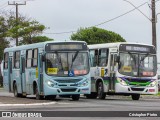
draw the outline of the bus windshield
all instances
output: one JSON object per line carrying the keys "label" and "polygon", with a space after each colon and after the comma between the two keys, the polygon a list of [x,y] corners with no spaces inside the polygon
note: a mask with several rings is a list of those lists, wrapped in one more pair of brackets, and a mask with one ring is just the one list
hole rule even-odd
{"label": "bus windshield", "polygon": [[89,62],[88,53],[86,52],[75,51],[73,52],[65,52],[63,51],[59,52],[55,51],[54,53],[46,53],[46,57],[45,68],[46,72],[48,75],[61,76],[68,76],[68,72],[71,71],[75,75],[73,76],[78,76],[87,74],[89,71]]}
{"label": "bus windshield", "polygon": [[119,71],[121,74],[129,76],[140,77],[152,77],[156,75],[156,70],[157,66],[156,61],[156,55],[145,54],[141,54],[133,53],[127,52],[129,53],[120,53]]}

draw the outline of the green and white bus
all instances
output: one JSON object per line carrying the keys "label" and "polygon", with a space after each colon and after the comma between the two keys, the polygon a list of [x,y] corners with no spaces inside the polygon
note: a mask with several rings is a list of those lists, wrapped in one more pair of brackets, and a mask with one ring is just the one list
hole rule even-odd
{"label": "green and white bus", "polygon": [[110,43],[102,44],[88,45],[90,51],[91,61],[91,93],[90,95],[86,95],[88,99],[89,98],[96,98],[105,99],[106,95],[131,95],[133,100],[139,100],[140,96],[140,94],[155,94],[158,92],[157,89],[157,63],[156,50],[154,46],[150,45],[134,43],[121,42],[123,43]]}
{"label": "green and white bus", "polygon": [[41,99],[47,97],[54,99],[56,98],[56,95],[64,95],[71,96],[73,100],[79,100],[80,94],[90,94],[91,87],[90,72],[89,51],[86,43],[82,41],[77,41],[57,42],[51,41],[53,42],[46,42],[33,44],[7,48],[4,51],[4,61],[3,70],[4,74],[3,76],[4,80],[3,82],[4,88],[10,92],[13,92],[15,97],[26,97],[26,95],[36,95],[36,99]]}

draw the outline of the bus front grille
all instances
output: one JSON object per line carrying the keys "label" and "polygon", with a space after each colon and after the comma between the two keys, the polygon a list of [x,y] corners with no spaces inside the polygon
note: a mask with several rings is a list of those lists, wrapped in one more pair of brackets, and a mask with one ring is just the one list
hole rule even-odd
{"label": "bus front grille", "polygon": [[64,92],[74,92],[78,89],[74,88],[70,89],[66,89],[62,88],[61,91]]}
{"label": "bus front grille", "polygon": [[146,83],[152,80],[150,79],[143,79],[131,78],[126,78],[127,80],[128,81],[132,83],[133,82],[144,83]]}
{"label": "bus front grille", "polygon": [[131,88],[132,91],[143,91],[145,89],[143,88]]}
{"label": "bus front grille", "polygon": [[56,82],[61,83],[76,83],[82,80],[83,79],[72,79],[66,80],[60,79],[62,80],[55,80]]}

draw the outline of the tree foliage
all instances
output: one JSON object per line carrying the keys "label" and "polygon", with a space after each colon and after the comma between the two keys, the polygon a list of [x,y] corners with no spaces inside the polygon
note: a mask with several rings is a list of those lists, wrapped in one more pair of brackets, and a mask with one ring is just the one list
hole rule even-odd
{"label": "tree foliage", "polygon": [[8,42],[6,38],[8,27],[7,26],[7,22],[5,18],[2,16],[0,16],[0,63],[3,58],[3,50],[7,47],[9,46],[9,40]]}
{"label": "tree foliage", "polygon": [[5,11],[1,13],[0,20],[0,61],[2,60],[3,56],[3,51],[5,48],[10,46],[10,42],[14,40],[17,36],[19,39],[19,45],[25,44],[29,44],[33,43],[42,42],[46,41],[53,40],[45,36],[41,36],[42,32],[46,29],[48,29],[42,24],[41,24],[37,21],[27,17],[19,14],[19,17],[17,21],[15,16],[16,16],[14,12],[5,12]]}
{"label": "tree foliage", "polygon": [[16,19],[14,13],[10,13],[10,15],[8,19],[9,27],[9,29],[7,35],[10,37],[14,38],[18,37],[20,42],[19,41],[20,45],[23,44],[30,44],[40,42],[42,41],[41,39],[41,38],[45,38],[43,41],[44,41],[52,40],[54,39],[51,39],[45,36],[45,37],[44,36],[40,37],[40,36],[42,33],[46,28],[43,24],[41,24],[37,21],[36,20],[32,20],[29,18],[28,18],[25,16],[20,15],[18,19],[18,22]]}
{"label": "tree foliage", "polygon": [[97,44],[104,43],[119,42],[125,42],[125,39],[123,38],[118,34],[111,31],[107,31],[107,30],[95,27],[90,27],[92,28],[80,28],[77,32],[77,33],[71,35],[71,39],[74,40],[78,40],[87,42],[89,44]]}
{"label": "tree foliage", "polygon": [[24,44],[28,44],[35,43],[48,41],[52,41],[54,39],[51,39],[45,36],[34,36],[36,37],[32,37],[32,39],[28,40],[28,37],[23,37],[23,38],[22,42],[21,40],[19,44],[21,45]]}

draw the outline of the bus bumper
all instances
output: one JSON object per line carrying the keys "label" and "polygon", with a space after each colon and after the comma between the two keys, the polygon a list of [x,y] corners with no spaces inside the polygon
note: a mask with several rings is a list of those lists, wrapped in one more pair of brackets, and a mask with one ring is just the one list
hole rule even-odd
{"label": "bus bumper", "polygon": [[68,95],[83,94],[90,94],[90,87],[86,86],[88,87],[65,87],[57,88],[46,86],[44,88],[44,95]]}
{"label": "bus bumper", "polygon": [[116,84],[115,88],[115,92],[117,93],[121,93],[134,94],[157,94],[158,92],[158,90],[156,86],[152,87],[148,87],[144,86],[146,87],[142,86],[124,86],[120,84]]}

